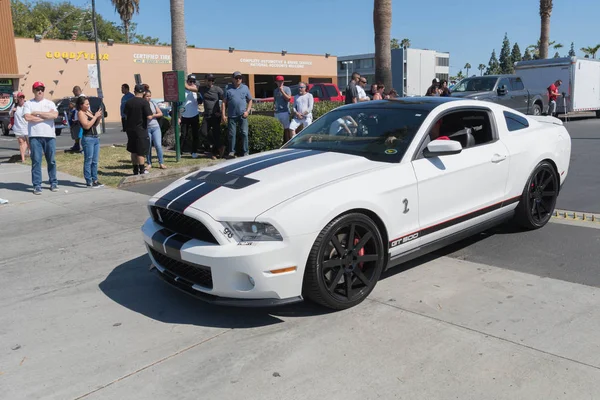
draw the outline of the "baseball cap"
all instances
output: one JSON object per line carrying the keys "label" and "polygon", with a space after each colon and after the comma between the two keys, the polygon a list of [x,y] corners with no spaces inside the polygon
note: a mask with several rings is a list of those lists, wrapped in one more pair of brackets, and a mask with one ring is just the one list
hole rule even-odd
{"label": "baseball cap", "polygon": [[45,88],[45,84],[44,86],[43,82],[37,81],[33,83],[33,88],[34,90],[40,87],[41,87]]}
{"label": "baseball cap", "polygon": [[17,98],[24,97],[25,97],[25,94],[21,92],[18,92],[16,96]]}
{"label": "baseball cap", "polygon": [[438,83],[440,82],[438,78],[434,78],[432,81],[432,83],[435,83],[433,84]]}
{"label": "baseball cap", "polygon": [[277,81],[284,81],[284,77],[282,76],[278,76],[274,79]]}
{"label": "baseball cap", "polygon": [[196,76],[193,74],[189,74],[187,78],[187,80],[191,80],[194,81],[196,80]]}
{"label": "baseball cap", "polygon": [[232,75],[234,78],[238,76],[242,76],[241,72],[237,71],[235,71]]}
{"label": "baseball cap", "polygon": [[142,84],[136,84],[134,90],[137,93],[143,93],[145,90],[145,86]]}
{"label": "baseball cap", "polygon": [[213,74],[207,74],[205,77],[206,80],[215,80],[215,78]]}

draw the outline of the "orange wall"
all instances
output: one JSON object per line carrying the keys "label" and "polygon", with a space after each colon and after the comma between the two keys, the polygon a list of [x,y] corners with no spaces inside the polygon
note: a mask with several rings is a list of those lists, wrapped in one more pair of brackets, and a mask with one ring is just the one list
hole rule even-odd
{"label": "orange wall", "polygon": [[[46,40],[36,43],[32,38],[15,38],[19,72],[26,75],[20,82],[20,88],[27,96],[32,95],[31,86],[35,81],[43,81],[47,87],[46,98],[54,99],[72,95],[72,86],[79,85],[85,94],[91,96],[97,95],[96,89],[90,88],[88,74],[88,64],[95,64],[95,44],[91,42]],[[210,49],[190,49],[188,51],[188,71],[194,71],[229,74],[237,70],[244,74],[295,75],[302,75],[314,77],[337,77],[337,58],[333,56],[327,58],[323,55],[309,55],[270,53],[247,51],[234,51]],[[162,84],[162,72],[172,69],[170,47],[116,44],[109,46],[105,43],[99,43],[102,85],[108,114],[108,121],[120,121],[119,109],[121,94],[120,88],[123,83],[128,83],[132,90],[135,83],[134,74],[141,74],[142,81],[150,86],[153,96],[157,98],[163,97]],[[143,59],[139,55],[151,55],[151,59]]]}

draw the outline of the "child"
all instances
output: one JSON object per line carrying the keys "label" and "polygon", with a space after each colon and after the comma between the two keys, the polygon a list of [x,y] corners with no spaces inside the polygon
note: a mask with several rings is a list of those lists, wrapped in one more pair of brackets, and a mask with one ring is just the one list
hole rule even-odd
{"label": "child", "polygon": [[69,103],[68,118],[70,129],[71,137],[75,142],[74,146],[70,150],[73,152],[81,153],[82,151],[80,144],[81,134],[82,130],[78,120],[76,120],[77,108],[76,110],[75,98]]}

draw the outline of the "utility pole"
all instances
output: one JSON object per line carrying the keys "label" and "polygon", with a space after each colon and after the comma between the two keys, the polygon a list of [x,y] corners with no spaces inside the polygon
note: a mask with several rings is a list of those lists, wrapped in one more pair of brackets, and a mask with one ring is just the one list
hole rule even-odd
{"label": "utility pole", "polygon": [[[98,84],[99,86],[98,91],[98,95],[101,99],[101,104],[103,104],[103,96],[101,76],[101,72],[99,52],[98,36],[96,23],[95,0],[91,0],[92,8],[92,20],[94,32],[95,45],[96,53],[96,58],[98,78]],[[105,111],[104,109],[102,116],[102,132],[105,133],[106,131],[105,124],[105,120],[104,115]]]}

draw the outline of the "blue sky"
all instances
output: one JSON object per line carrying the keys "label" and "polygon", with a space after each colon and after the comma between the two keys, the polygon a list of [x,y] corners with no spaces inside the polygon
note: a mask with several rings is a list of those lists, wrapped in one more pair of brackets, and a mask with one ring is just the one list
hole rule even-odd
{"label": "blue sky", "polygon": [[[189,43],[204,48],[226,48],[230,46],[240,49],[267,51],[280,51],[284,49],[291,53],[331,54],[339,56],[374,52],[374,37],[372,21],[373,0],[194,0],[186,0],[186,31]],[[499,57],[504,33],[508,33],[511,45],[518,41],[522,53],[528,45],[538,42],[540,25],[537,0],[504,0],[500,2],[487,0],[474,1],[466,0],[445,1],[431,0],[419,1],[393,0],[392,37],[411,39],[411,47],[432,49],[450,52],[451,74],[456,74],[468,61],[475,69],[480,63],[487,64],[494,47]],[[579,48],[600,44],[597,19],[600,14],[600,0],[556,0],[552,17],[551,38],[565,46],[560,52],[566,54],[573,40],[578,56],[583,56]],[[138,32],[170,42],[170,13],[168,0],[141,0],[140,14],[133,17],[138,26]],[[98,12],[108,19],[119,20],[109,0],[96,0]],[[72,4],[85,5],[90,0],[71,0]]]}

